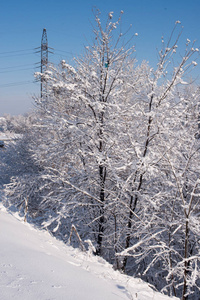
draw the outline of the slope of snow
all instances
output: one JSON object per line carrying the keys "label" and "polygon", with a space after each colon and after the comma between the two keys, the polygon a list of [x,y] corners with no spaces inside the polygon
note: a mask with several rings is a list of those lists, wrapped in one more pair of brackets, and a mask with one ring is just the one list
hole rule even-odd
{"label": "slope of snow", "polygon": [[12,141],[17,140],[21,138],[22,138],[22,134],[17,134],[10,132],[6,132],[8,133],[0,133],[0,140],[5,141]]}
{"label": "slope of snow", "polygon": [[20,218],[7,213],[4,207],[0,204],[0,294],[0,298],[4,300],[9,300],[13,299],[18,300],[60,300],[64,299],[75,300],[115,300],[119,299],[146,300],[166,300],[171,298],[155,292],[143,281],[126,276],[114,271],[110,265],[102,259],[87,253],[76,250],[55,239],[47,232],[41,231],[36,229],[29,224],[25,224]]}

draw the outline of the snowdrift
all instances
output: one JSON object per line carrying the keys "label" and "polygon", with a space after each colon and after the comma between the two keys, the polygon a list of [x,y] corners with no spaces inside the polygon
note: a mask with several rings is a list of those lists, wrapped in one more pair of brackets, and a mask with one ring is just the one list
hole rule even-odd
{"label": "snowdrift", "polygon": [[17,215],[10,215],[1,204],[0,209],[0,239],[1,243],[0,248],[0,298],[3,300],[23,300],[27,299],[32,300],[59,300],[63,299],[76,300],[115,300],[119,299],[150,300],[162,300],[173,299],[156,292],[140,279],[136,279],[123,275],[116,271],[114,271],[110,265],[102,259],[94,256],[90,252],[85,253],[66,245],[52,237],[48,232],[38,230],[31,225],[23,222]]}

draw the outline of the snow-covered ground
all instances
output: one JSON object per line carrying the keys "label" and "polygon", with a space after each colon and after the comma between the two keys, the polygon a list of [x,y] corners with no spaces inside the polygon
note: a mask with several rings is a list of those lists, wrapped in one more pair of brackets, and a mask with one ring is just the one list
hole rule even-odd
{"label": "snow-covered ground", "polygon": [[54,300],[115,300],[119,299],[146,300],[162,300],[173,299],[153,291],[147,284],[140,280],[123,275],[113,270],[111,266],[101,258],[93,256],[90,252],[85,253],[66,245],[52,237],[49,233],[35,229],[32,225],[25,223],[16,215],[10,215],[0,203],[0,299],[5,300]]}
{"label": "snow-covered ground", "polygon": [[0,133],[0,140],[5,141],[5,142],[8,141],[12,141],[22,138],[22,135],[21,134],[17,134],[10,132],[6,132],[8,133]]}

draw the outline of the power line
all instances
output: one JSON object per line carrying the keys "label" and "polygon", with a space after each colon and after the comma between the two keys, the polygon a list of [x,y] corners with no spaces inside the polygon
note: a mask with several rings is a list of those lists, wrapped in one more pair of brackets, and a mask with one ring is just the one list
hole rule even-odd
{"label": "power line", "polygon": [[13,69],[18,68],[30,66],[34,66],[34,64],[23,64],[25,65],[11,66],[0,68],[0,70],[2,70]]}
{"label": "power line", "polygon": [[31,51],[35,50],[32,48],[30,49],[16,50],[12,51],[0,52],[0,56],[2,54],[7,54],[21,52]]}
{"label": "power line", "polygon": [[[69,55],[65,55],[60,53],[56,53],[56,51],[53,55],[57,57],[64,58],[71,58],[69,59],[73,58],[72,54],[71,56]],[[52,55],[51,56],[52,58]]]}
{"label": "power line", "polygon": [[22,71],[29,70],[33,70],[33,68],[24,68],[22,69],[8,70],[4,71],[0,71],[0,75],[2,73],[9,73]]}
{"label": "power line", "polygon": [[23,81],[19,82],[14,82],[5,84],[1,84],[0,87],[1,88],[9,87],[14,86],[24,85],[32,83],[37,83],[34,81]]}
{"label": "power line", "polygon": [[21,56],[30,55],[34,54],[34,52],[29,52],[31,53],[16,54],[10,55],[6,55],[0,56],[0,58],[11,57]]}
{"label": "power line", "polygon": [[[54,50],[54,49],[48,46],[47,36],[46,31],[46,29],[43,29],[43,32],[41,46],[42,47],[17,50],[0,52],[0,59],[3,58],[9,57],[10,58],[20,56],[33,55],[31,54],[41,53],[41,61],[40,63],[41,73],[43,73],[46,71],[48,63],[48,54],[54,54],[60,56],[74,56],[74,53],[67,51],[56,49],[56,54],[48,50],[50,49]],[[24,64],[20,65],[4,67],[0,68],[0,74],[7,73],[30,70],[35,70],[33,69],[37,67],[33,64]],[[32,84],[36,84],[36,81],[28,80],[25,81],[11,82],[10,83],[0,84],[0,88],[4,88],[23,85]],[[46,82],[44,82],[41,76],[41,98],[43,93],[45,96],[45,93],[47,88],[46,86]],[[29,66],[33,67],[31,68],[25,68]],[[35,51],[38,49],[40,51]]]}
{"label": "power line", "polygon": [[65,53],[72,55],[73,55],[73,53],[69,51],[67,51],[56,49],[56,52],[60,52]]}

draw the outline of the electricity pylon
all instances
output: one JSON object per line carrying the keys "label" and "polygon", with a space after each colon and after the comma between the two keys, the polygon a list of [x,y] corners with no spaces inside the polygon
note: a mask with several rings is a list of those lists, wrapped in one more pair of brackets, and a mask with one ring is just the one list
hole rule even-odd
{"label": "electricity pylon", "polygon": [[[41,43],[41,74],[45,74],[44,73],[47,71],[48,63],[48,46],[47,33],[45,28],[44,27],[43,31]],[[44,98],[42,97],[47,96],[47,83],[43,76],[43,75],[41,77],[41,98]]]}
{"label": "electricity pylon", "polygon": [[43,98],[43,99],[47,97],[47,80],[45,79],[43,74],[47,71],[49,61],[48,60],[48,53],[54,53],[48,50],[53,48],[48,47],[48,43],[47,36],[46,28],[44,28],[43,31],[41,43],[41,47],[35,48],[36,49],[41,49],[35,53],[41,53],[41,60],[40,64],[41,72],[41,79],[40,77],[41,86],[40,91],[41,89],[41,98]]}

